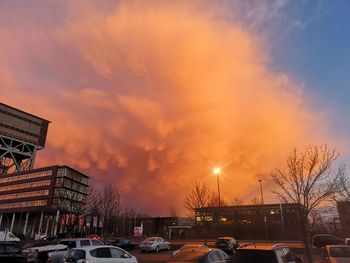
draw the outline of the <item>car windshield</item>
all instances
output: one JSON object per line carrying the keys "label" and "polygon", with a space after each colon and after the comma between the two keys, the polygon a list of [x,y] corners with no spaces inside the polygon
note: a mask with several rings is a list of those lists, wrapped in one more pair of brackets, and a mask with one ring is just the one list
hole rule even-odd
{"label": "car windshield", "polygon": [[230,241],[227,239],[219,239],[218,238],[217,243],[220,243],[224,244]]}
{"label": "car windshield", "polygon": [[330,256],[336,258],[350,258],[350,247],[334,247],[330,248]]}
{"label": "car windshield", "polygon": [[155,238],[153,237],[148,237],[150,238],[146,238],[145,241],[155,241]]}
{"label": "car windshield", "polygon": [[171,258],[171,261],[178,262],[199,262],[204,258],[206,253],[201,252],[197,252],[190,250],[186,250],[180,252]]}
{"label": "car windshield", "polygon": [[243,250],[238,250],[236,255],[235,258],[236,261],[234,262],[247,263],[258,263],[256,262],[263,263],[269,263],[274,262],[273,252],[270,250],[251,250],[245,249]]}

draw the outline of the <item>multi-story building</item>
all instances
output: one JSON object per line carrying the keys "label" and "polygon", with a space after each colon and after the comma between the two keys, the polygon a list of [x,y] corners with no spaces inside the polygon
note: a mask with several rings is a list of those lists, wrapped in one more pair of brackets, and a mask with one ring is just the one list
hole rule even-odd
{"label": "multi-story building", "polygon": [[84,210],[89,178],[85,175],[67,166],[60,166],[56,165],[7,175],[0,175],[0,226],[8,227],[10,230],[22,235],[32,236],[36,233],[40,232],[44,232],[49,235],[55,235],[59,231],[66,231],[65,227],[73,224],[72,219],[77,220],[83,214]]}
{"label": "multi-story building", "polygon": [[8,228],[17,234],[32,237],[42,232],[54,235],[58,232],[71,232],[78,229],[72,229],[81,222],[81,215],[84,210],[89,178],[85,175],[67,166],[58,165],[34,169],[35,158],[38,150],[42,150],[45,146],[46,138],[50,121],[44,119],[4,104],[0,102],[0,228]]}

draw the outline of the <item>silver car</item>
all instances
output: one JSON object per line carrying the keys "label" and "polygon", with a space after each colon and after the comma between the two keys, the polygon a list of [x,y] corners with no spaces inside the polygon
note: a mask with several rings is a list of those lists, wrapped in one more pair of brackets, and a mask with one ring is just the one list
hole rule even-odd
{"label": "silver car", "polygon": [[141,242],[139,247],[140,247],[141,252],[152,251],[158,252],[162,250],[170,250],[170,246],[169,242],[165,241],[162,237],[150,237]]}

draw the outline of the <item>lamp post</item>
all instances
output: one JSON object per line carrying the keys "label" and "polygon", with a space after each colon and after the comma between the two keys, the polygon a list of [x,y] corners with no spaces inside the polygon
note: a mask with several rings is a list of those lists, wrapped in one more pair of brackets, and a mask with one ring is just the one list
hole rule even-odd
{"label": "lamp post", "polygon": [[213,173],[217,176],[217,180],[218,192],[218,203],[219,207],[221,206],[220,197],[220,191],[219,180],[219,176],[221,172],[221,168],[218,167],[213,169]]}
{"label": "lamp post", "polygon": [[263,213],[264,217],[263,221],[264,219],[264,223],[265,235],[266,239],[268,239],[267,221],[267,219],[264,207],[263,191],[262,188],[262,180],[260,179],[258,180],[260,185],[261,198]]}

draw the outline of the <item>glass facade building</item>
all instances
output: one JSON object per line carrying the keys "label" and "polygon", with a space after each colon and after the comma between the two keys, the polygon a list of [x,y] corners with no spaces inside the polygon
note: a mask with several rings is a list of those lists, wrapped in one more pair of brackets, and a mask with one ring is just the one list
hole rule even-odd
{"label": "glass facade building", "polygon": [[89,178],[85,175],[67,166],[52,166],[13,174],[0,176],[0,213],[5,213],[23,211],[40,211],[43,209],[47,211],[59,210],[63,212],[74,212],[78,213],[84,209],[86,196],[89,183]]}

